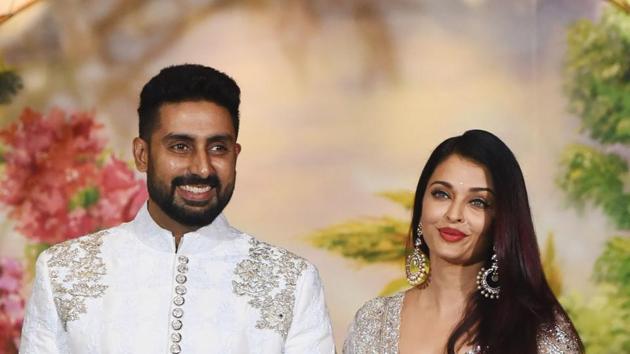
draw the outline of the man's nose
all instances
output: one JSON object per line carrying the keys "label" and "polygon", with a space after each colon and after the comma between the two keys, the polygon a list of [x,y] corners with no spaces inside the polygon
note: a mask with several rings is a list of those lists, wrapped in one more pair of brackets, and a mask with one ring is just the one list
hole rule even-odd
{"label": "man's nose", "polygon": [[204,178],[208,177],[213,171],[213,166],[212,168],[211,160],[206,151],[199,151],[193,156],[193,160],[190,167],[190,172]]}

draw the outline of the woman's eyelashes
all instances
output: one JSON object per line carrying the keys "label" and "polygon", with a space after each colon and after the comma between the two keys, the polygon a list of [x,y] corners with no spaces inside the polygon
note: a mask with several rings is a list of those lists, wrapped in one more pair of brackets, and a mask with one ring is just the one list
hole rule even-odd
{"label": "woman's eyelashes", "polygon": [[[474,207],[478,209],[489,209],[492,205],[491,203],[486,197],[473,196],[469,198],[469,204]],[[433,198],[440,200],[445,200],[452,199],[451,193],[447,191],[440,189],[435,189],[430,192]]]}

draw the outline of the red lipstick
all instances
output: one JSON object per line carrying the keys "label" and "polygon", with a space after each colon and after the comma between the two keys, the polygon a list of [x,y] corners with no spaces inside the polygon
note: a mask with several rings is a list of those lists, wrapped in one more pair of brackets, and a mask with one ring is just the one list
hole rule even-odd
{"label": "red lipstick", "polygon": [[441,237],[446,241],[449,242],[456,242],[466,237],[466,235],[462,232],[456,229],[446,227],[444,228],[440,228],[438,229]]}

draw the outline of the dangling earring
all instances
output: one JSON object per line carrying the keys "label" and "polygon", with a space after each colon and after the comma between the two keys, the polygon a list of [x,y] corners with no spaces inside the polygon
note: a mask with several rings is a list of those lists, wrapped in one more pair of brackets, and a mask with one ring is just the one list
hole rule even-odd
{"label": "dangling earring", "polygon": [[426,255],[421,251],[420,247],[422,243],[422,225],[418,224],[415,242],[412,234],[412,239],[414,246],[412,253],[407,256],[405,268],[407,281],[414,287],[425,283],[428,278],[430,270],[430,264]]}
{"label": "dangling earring", "polygon": [[488,270],[482,267],[477,276],[477,287],[481,292],[484,297],[492,299],[498,299],[500,291],[498,261],[496,253],[493,246],[493,253],[491,259],[492,264]]}

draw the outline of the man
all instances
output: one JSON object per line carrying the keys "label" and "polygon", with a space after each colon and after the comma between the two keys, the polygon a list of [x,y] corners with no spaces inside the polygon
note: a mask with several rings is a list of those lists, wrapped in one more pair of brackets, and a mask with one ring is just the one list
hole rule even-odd
{"label": "man", "polygon": [[38,257],[36,278],[24,323],[20,353],[29,353],[334,353],[331,328],[317,271],[313,265],[285,250],[264,243],[231,227],[221,212],[230,200],[235,184],[235,165],[241,147],[238,143],[240,89],[230,77],[211,68],[198,65],[182,65],[165,68],[143,87],[139,104],[140,136],[133,141],[133,152],[137,169],[147,173],[149,200],[132,222],[53,246]]}

